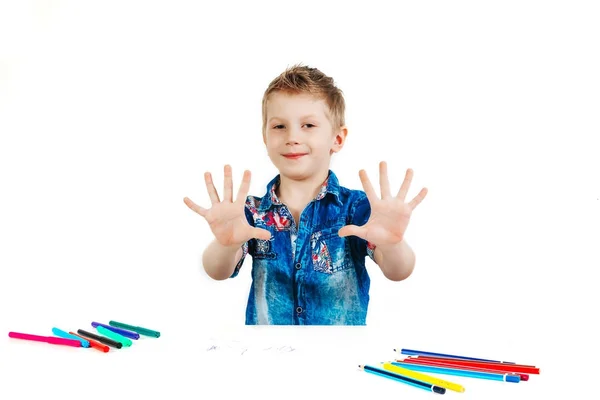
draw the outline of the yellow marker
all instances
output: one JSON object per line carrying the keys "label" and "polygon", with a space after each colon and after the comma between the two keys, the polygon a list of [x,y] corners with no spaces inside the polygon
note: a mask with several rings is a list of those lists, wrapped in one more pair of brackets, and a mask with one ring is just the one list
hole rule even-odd
{"label": "yellow marker", "polygon": [[390,363],[382,363],[383,369],[411,378],[415,379],[435,385],[441,387],[458,392],[464,392],[465,388],[458,384],[444,380],[428,375],[404,368],[394,365]]}

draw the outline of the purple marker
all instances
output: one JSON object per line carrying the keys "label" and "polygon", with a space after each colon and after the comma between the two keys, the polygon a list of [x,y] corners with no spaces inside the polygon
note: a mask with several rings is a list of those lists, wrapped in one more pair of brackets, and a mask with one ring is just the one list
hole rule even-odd
{"label": "purple marker", "polygon": [[114,332],[126,337],[136,340],[139,339],[140,335],[138,333],[119,328],[97,322],[92,322],[93,323],[91,325],[95,328],[99,326],[103,327]]}

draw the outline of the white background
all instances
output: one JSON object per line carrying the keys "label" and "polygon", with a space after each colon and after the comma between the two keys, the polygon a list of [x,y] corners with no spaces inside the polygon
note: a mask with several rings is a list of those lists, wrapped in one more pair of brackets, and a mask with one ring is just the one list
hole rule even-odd
{"label": "white background", "polygon": [[[0,2],[0,333],[0,399],[24,399],[52,395],[63,399],[102,398],[109,394],[197,399],[217,389],[227,396],[256,394],[268,399],[325,395],[348,396],[396,395],[419,399],[430,393],[357,371],[356,365],[393,359],[393,348],[409,348],[536,364],[542,373],[519,385],[457,377],[467,392],[445,394],[467,398],[541,398],[552,393],[585,399],[593,374],[590,357],[597,355],[597,270],[600,265],[600,77],[600,12],[593,1],[415,2],[292,2],[102,1],[13,1]],[[368,264],[372,282],[367,327],[244,327],[244,313],[250,282],[250,257],[236,279],[218,282],[206,277],[199,260],[212,235],[205,221],[182,203],[184,195],[208,207],[202,173],[211,171],[220,186],[224,163],[233,165],[235,192],[244,168],[253,171],[251,194],[263,195],[266,183],[276,174],[261,141],[261,98],[270,80],[297,61],[314,66],[333,77],[346,96],[349,134],[345,149],[333,158],[332,168],[344,186],[360,190],[359,169],[364,168],[377,186],[378,161],[388,160],[393,188],[398,188],[408,167],[415,169],[411,198],[425,185],[430,193],[414,214],[406,235],[418,258],[414,275],[399,284],[386,280],[373,262]],[[8,330],[51,336],[51,328],[92,330],[90,322],[115,319],[161,330],[161,339],[137,341],[131,348],[105,353],[8,339]],[[293,345],[293,353],[265,347]],[[205,350],[218,342],[219,352]]]}

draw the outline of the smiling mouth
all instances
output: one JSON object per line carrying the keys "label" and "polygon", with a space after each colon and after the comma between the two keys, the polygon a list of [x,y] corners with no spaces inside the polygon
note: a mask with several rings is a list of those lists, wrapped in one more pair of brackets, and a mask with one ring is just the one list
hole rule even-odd
{"label": "smiling mouth", "polygon": [[304,153],[292,153],[290,154],[283,154],[284,157],[288,159],[298,159],[308,154]]}

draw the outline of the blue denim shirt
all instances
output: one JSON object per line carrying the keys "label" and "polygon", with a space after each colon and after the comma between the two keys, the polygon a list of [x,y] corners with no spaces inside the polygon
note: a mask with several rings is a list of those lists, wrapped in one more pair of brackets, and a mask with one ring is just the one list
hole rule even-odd
{"label": "blue denim shirt", "polygon": [[338,230],[347,224],[364,225],[370,216],[370,206],[364,191],[348,189],[340,186],[334,173],[330,171],[317,196],[304,208],[297,226],[287,206],[280,202],[276,194],[279,175],[271,180],[263,197],[247,196],[245,214],[250,225],[269,230],[272,236],[269,240],[253,239],[242,245],[243,253],[231,277],[237,276],[247,254],[252,256],[252,282],[246,310],[246,324],[307,325],[365,325],[369,298],[370,279],[365,266],[365,259],[367,255],[374,260],[374,246],[357,236],[339,237]]}

